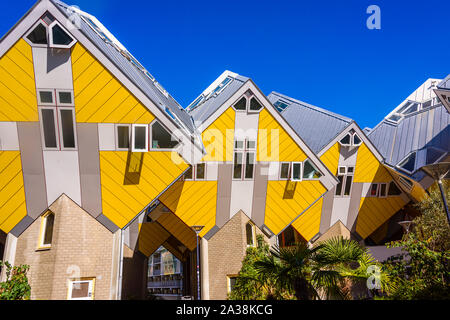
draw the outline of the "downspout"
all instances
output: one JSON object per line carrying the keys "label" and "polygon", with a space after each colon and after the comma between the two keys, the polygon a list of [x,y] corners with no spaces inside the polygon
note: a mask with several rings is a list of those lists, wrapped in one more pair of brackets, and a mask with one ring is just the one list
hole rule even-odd
{"label": "downspout", "polygon": [[122,296],[122,288],[123,268],[123,252],[124,236],[123,229],[120,229],[120,237],[119,260],[119,265],[118,280],[118,285],[117,300],[121,300],[122,299],[121,294]]}

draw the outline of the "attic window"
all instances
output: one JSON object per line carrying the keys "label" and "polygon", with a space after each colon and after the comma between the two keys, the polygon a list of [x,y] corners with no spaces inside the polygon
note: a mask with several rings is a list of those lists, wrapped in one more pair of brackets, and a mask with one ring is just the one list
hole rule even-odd
{"label": "attic window", "polygon": [[71,48],[75,42],[76,42],[74,38],[70,36],[68,32],[56,21],[54,21],[49,27],[50,32],[49,33],[50,46],[52,47],[59,48]]}
{"label": "attic window", "polygon": [[247,101],[245,97],[242,97],[234,106],[235,109],[238,110],[242,110],[242,111],[246,110],[246,105]]}
{"label": "attic window", "polygon": [[352,135],[348,134],[346,135],[340,140],[340,144],[344,146],[350,146],[351,144],[351,136]]}
{"label": "attic window", "polygon": [[48,43],[47,36],[47,31],[46,27],[42,22],[38,22],[34,27],[32,30],[26,37],[32,44],[36,44],[45,45]]}
{"label": "attic window", "polygon": [[306,179],[318,179],[323,175],[317,169],[311,162],[310,160],[306,160],[304,163],[303,174],[303,178]]}
{"label": "attic window", "polygon": [[276,108],[280,113],[286,109],[289,105],[289,104],[281,100],[279,100],[274,103],[275,108]]}
{"label": "attic window", "polygon": [[415,168],[416,152],[413,152],[410,154],[397,165],[400,168],[410,173],[412,173],[413,172]]}
{"label": "attic window", "polygon": [[358,134],[352,129],[349,133],[344,136],[339,142],[342,146],[355,147],[360,146],[362,143],[362,141]]}
{"label": "attic window", "polygon": [[262,106],[254,96],[252,99],[251,97],[250,104],[250,110],[253,111],[259,111],[262,107]]}
{"label": "attic window", "polygon": [[178,141],[177,141],[173,139],[171,134],[157,121],[155,121],[151,126],[151,149],[172,149],[178,145]]}

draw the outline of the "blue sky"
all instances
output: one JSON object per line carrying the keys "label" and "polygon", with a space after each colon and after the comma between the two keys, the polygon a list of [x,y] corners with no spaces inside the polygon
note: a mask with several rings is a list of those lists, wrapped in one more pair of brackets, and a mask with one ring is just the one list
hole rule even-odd
{"label": "blue sky", "polygon": [[[66,0],[68,4],[78,5],[81,9],[96,16],[158,80],[182,105],[186,106],[226,69],[252,78],[265,94],[276,91],[355,119],[361,127],[372,127],[428,78],[444,78],[450,71],[450,30],[449,25],[450,1],[435,0],[419,1],[375,1],[357,0],[335,1],[290,1],[282,0],[234,1],[172,1]],[[0,12],[0,34],[5,34],[35,2],[31,0],[10,1]],[[381,8],[381,30],[370,30],[366,28],[367,8],[372,3]]]}

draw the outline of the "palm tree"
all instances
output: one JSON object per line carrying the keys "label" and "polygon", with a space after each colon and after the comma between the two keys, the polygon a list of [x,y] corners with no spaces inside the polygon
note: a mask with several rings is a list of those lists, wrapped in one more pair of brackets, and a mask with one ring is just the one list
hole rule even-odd
{"label": "palm tree", "polygon": [[[281,289],[293,291],[296,298],[300,300],[323,299],[346,299],[350,298],[348,290],[344,290],[345,284],[365,281],[374,274],[367,270],[369,266],[377,264],[371,255],[354,240],[337,237],[323,242],[314,247],[309,247],[303,243],[299,243],[292,247],[283,248],[273,247],[270,252],[263,260],[256,262],[255,267],[258,273],[270,279],[276,279],[276,285]],[[388,289],[388,280],[379,268],[382,289]]]}

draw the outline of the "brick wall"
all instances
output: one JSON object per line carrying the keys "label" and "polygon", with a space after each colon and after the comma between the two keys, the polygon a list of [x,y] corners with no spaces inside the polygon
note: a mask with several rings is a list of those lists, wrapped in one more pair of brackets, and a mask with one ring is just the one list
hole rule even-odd
{"label": "brick wall", "polygon": [[39,217],[29,228],[20,235],[17,241],[15,264],[30,264],[29,278],[32,299],[52,299],[61,300],[67,298],[68,288],[68,282],[69,278],[88,277],[96,277],[94,295],[95,299],[110,299],[111,275],[113,248],[113,234],[66,196],[63,195],[51,205],[50,209],[55,215],[53,235],[51,248],[47,250],[37,250],[41,221]]}
{"label": "brick wall", "polygon": [[[227,298],[228,283],[227,282],[227,275],[234,275],[238,274],[242,266],[242,262],[247,248],[246,233],[246,225],[250,220],[241,210],[235,215],[208,241],[209,284],[209,292],[211,300],[223,300]],[[255,226],[256,234],[262,234],[262,232]],[[267,236],[264,240],[268,241]]]}

